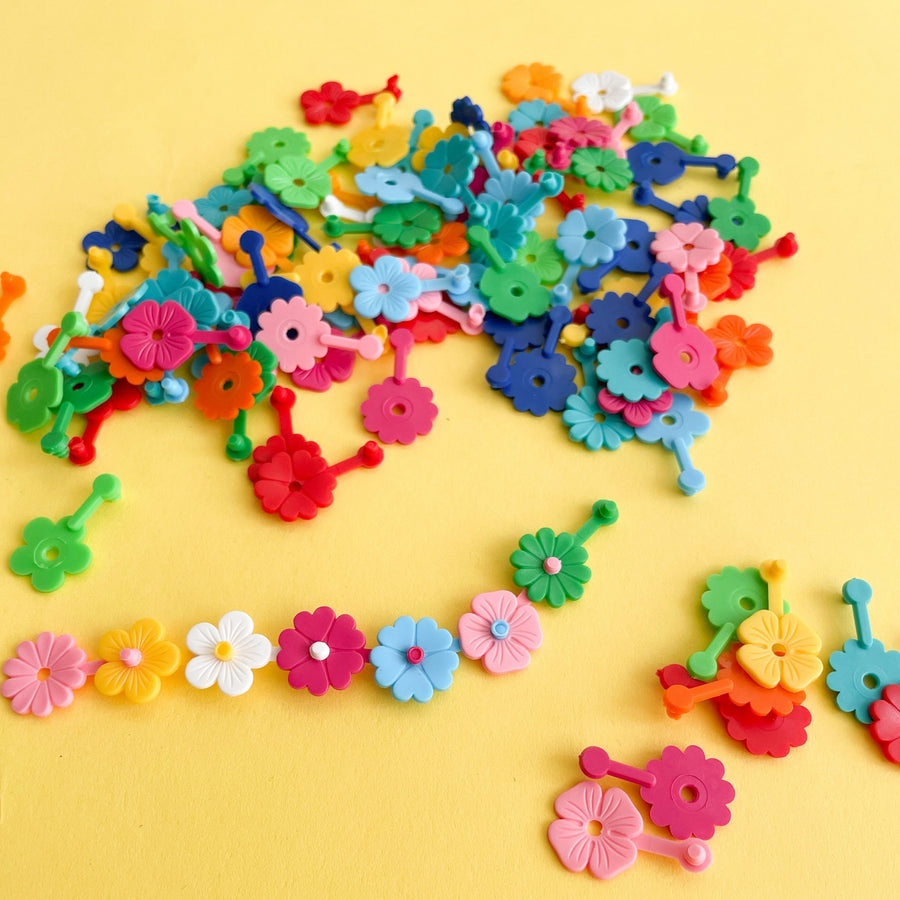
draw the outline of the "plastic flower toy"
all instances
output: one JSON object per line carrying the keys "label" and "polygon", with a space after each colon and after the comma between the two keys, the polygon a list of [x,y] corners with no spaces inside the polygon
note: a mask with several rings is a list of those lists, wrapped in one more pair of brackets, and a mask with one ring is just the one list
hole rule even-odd
{"label": "plastic flower toy", "polygon": [[584,266],[594,266],[612,261],[616,251],[624,245],[626,226],[611,208],[602,208],[595,204],[590,204],[584,211],[572,210],[558,227],[557,247],[569,263],[578,263]]}
{"label": "plastic flower toy", "polygon": [[552,284],[558,281],[562,274],[563,268],[556,247],[556,241],[552,239],[542,240],[538,232],[528,232],[524,245],[517,250],[515,261],[533,270],[543,284]]}
{"label": "plastic flower toy", "polygon": [[562,416],[562,421],[568,428],[570,438],[574,441],[583,443],[589,450],[598,450],[603,447],[612,450],[618,449],[624,441],[631,440],[635,434],[634,428],[626,423],[621,417],[613,413],[605,413],[598,404],[596,387],[586,387],[566,399],[566,408]]}
{"label": "plastic flower toy", "polygon": [[23,641],[16,647],[16,656],[5,661],[2,671],[8,677],[0,689],[3,696],[11,700],[11,710],[22,715],[30,714],[40,717],[46,717],[56,708],[68,707],[74,699],[73,691],[85,685],[87,675],[92,674],[96,666],[88,663],[85,652],[77,646],[73,637],[69,635],[56,636],[50,632],[43,632],[33,641]]}
{"label": "plastic flower toy", "polygon": [[402,616],[396,620],[393,626],[387,626],[378,631],[378,645],[371,650],[369,662],[375,667],[375,682],[383,688],[390,687],[396,700],[405,702],[411,699],[421,702],[430,701],[435,690],[444,691],[451,686],[453,673],[459,665],[459,653],[453,648],[454,640],[449,631],[439,628],[435,620],[426,617],[417,622],[409,616]]}
{"label": "plastic flower toy", "polygon": [[342,691],[349,686],[352,676],[362,670],[365,664],[365,636],[357,628],[353,617],[346,614],[336,616],[332,608],[322,606],[311,612],[300,612],[293,618],[294,628],[282,630],[279,636],[280,651],[276,658],[277,665],[288,673],[288,683],[295,689],[307,688],[313,696],[323,696],[330,687]]}
{"label": "plastic flower toy", "polygon": [[484,668],[495,675],[525,669],[530,661],[530,652],[540,647],[543,638],[537,613],[533,606],[526,602],[523,594],[518,598],[508,590],[478,594],[472,601],[472,611],[461,616],[458,625],[459,638],[462,654],[471,659],[480,659]]}
{"label": "plastic flower toy", "polygon": [[95,674],[95,686],[100,693],[109,696],[114,696],[124,692],[126,699],[137,704],[151,701],[157,697],[161,688],[161,679],[174,673],[180,664],[180,651],[176,645],[164,640],[165,634],[164,628],[157,620],[147,618],[135,623],[129,631],[119,630],[110,631],[101,638],[98,647],[98,654],[104,661]]}
{"label": "plastic flower toy", "polygon": [[352,308],[353,292],[349,279],[350,274],[359,264],[359,258],[352,251],[345,249],[337,250],[329,245],[318,251],[306,253],[294,269],[294,273],[299,277],[305,298],[309,303],[317,305],[325,312],[332,312],[339,308],[347,310]]}
{"label": "plastic flower toy", "polygon": [[612,71],[605,71],[599,74],[593,73],[586,73],[575,80],[571,86],[573,96],[576,100],[580,97],[584,97],[590,110],[595,113],[620,110],[633,100],[632,86],[629,79],[625,76]]}
{"label": "plastic flower toy", "polygon": [[373,221],[374,234],[387,244],[400,246],[405,249],[430,241],[431,237],[438,231],[442,224],[440,213],[433,206],[417,201],[384,207],[378,211]]}
{"label": "plastic flower toy", "polygon": [[220,362],[208,362],[203,368],[199,378],[194,383],[194,404],[209,419],[235,420],[241,410],[249,410],[255,404],[257,396],[263,389],[264,383],[261,377],[261,364],[245,351],[236,353],[220,352]]}
{"label": "plastic flower toy", "polygon": [[900,764],[900,683],[885,685],[881,698],[873,703],[870,708],[870,714],[872,721],[870,728],[871,734],[881,746],[885,756],[889,761]]}
{"label": "plastic flower toy", "polygon": [[591,517],[574,535],[566,532],[557,535],[549,528],[542,528],[535,534],[524,535],[519,541],[519,549],[510,554],[510,562],[516,570],[514,580],[517,585],[528,588],[527,597],[534,602],[545,600],[553,608],[560,608],[567,599],[578,600],[583,594],[583,585],[591,578],[591,571],[584,563],[587,559],[587,553],[582,544],[601,527],[615,523],[618,517],[618,509],[613,501],[601,500],[593,504]]}
{"label": "plastic flower toy", "polygon": [[248,231],[258,232],[263,237],[262,260],[265,268],[270,268],[289,256],[294,249],[295,235],[290,227],[277,219],[262,206],[249,205],[240,209],[236,216],[229,216],[223,224],[221,241],[224,249],[229,253],[233,254],[238,264],[249,269],[252,264],[250,256],[241,248],[241,236]]}
{"label": "plastic flower toy", "polygon": [[433,149],[425,156],[423,168],[420,175],[422,183],[427,189],[447,197],[455,196],[471,182],[477,162],[477,156],[468,138],[460,135],[453,135],[447,140],[438,141]]}
{"label": "plastic flower toy", "polygon": [[631,183],[633,174],[627,159],[621,159],[612,148],[584,147],[575,150],[571,156],[571,172],[586,183],[589,187],[598,188],[607,193],[623,189]]}
{"label": "plastic flower toy", "polygon": [[306,120],[311,124],[322,124],[326,122],[333,124],[345,124],[350,121],[352,113],[360,104],[360,96],[356,91],[344,89],[340,82],[332,81],[323,83],[318,91],[310,89],[303,92],[300,96],[300,104],[303,109]]}
{"label": "plastic flower toy", "polygon": [[693,272],[698,273],[717,262],[724,248],[724,243],[717,231],[711,228],[705,228],[698,222],[686,223],[675,222],[670,228],[658,231],[650,247],[658,260],[667,264],[677,273]]}
{"label": "plastic flower toy", "polygon": [[726,699],[720,699],[718,703],[719,712],[725,722],[728,735],[733,739],[743,743],[748,752],[754,755],[768,755],[774,758],[782,758],[788,755],[791,749],[801,746],[807,742],[807,728],[811,722],[811,715],[808,709],[800,704],[796,706],[786,715],[780,715],[773,711],[763,716],[756,715],[749,706],[737,706]]}
{"label": "plastic flower toy", "polygon": [[199,329],[211,329],[217,325],[226,309],[231,309],[231,298],[224,294],[216,294],[202,287],[201,283],[188,272],[180,268],[161,270],[154,279],[148,279],[144,284],[143,300],[154,300],[160,305],[167,301],[172,301],[183,307],[191,316]]}
{"label": "plastic flower toy", "polygon": [[466,236],[466,225],[461,222],[449,222],[444,224],[428,243],[411,248],[411,252],[415,255],[418,262],[434,266],[439,265],[446,257],[453,258],[460,257],[468,251],[469,245]]}
{"label": "plastic flower toy", "polygon": [[228,696],[238,696],[247,692],[253,684],[253,669],[261,668],[271,661],[272,645],[265,636],[253,633],[253,621],[248,614],[238,611],[233,611],[221,617],[217,627],[209,623],[199,623],[191,628],[186,637],[187,647],[194,656],[185,666],[185,677],[192,686],[203,690],[217,684],[220,690]]}
{"label": "plastic flower toy", "polygon": [[353,301],[354,309],[360,315],[370,319],[382,315],[391,322],[400,322],[413,317],[414,311],[410,304],[421,295],[421,283],[419,278],[410,272],[404,270],[402,260],[387,255],[377,258],[372,266],[359,266],[350,273],[350,284],[356,293]]}
{"label": "plastic flower toy", "polygon": [[242,189],[238,189],[225,185],[221,185],[211,188],[206,196],[195,201],[196,210],[208,223],[220,230],[227,216],[236,216],[243,207],[249,205],[253,199],[249,191]]}
{"label": "plastic flower toy", "polygon": [[269,513],[276,513],[285,521],[294,521],[298,518],[311,519],[317,515],[319,509],[330,506],[333,501],[333,491],[336,485],[336,477],[329,469],[326,461],[319,455],[314,455],[305,449],[292,452],[276,452],[269,460],[258,465],[253,475],[254,492],[261,502],[264,510]]}
{"label": "plastic flower toy", "polygon": [[616,340],[598,354],[597,373],[599,379],[606,382],[607,389],[612,393],[632,403],[642,400],[656,400],[667,390],[667,384],[654,371],[652,363],[652,353],[648,344],[640,339],[635,338],[627,341]]}
{"label": "plastic flower toy", "polygon": [[298,208],[315,209],[331,191],[331,180],[327,171],[307,157],[290,156],[281,158],[278,162],[267,165],[265,169],[264,182],[267,188],[277,194],[285,205]]}
{"label": "plastic flower toy", "polygon": [[173,370],[186,361],[194,351],[192,336],[196,330],[196,324],[188,312],[180,305],[172,301],[167,301],[161,305],[153,301],[144,301],[129,312],[122,320],[123,335],[119,344],[121,351],[136,367],[146,372],[154,369]]}
{"label": "plastic flower toy", "polygon": [[516,103],[525,100],[532,100],[539,99],[551,103],[559,98],[562,86],[562,76],[553,67],[535,63],[528,65],[519,65],[510,70],[503,76],[501,87],[504,94],[511,102]]}
{"label": "plastic flower toy", "polygon": [[516,108],[510,112],[508,119],[515,131],[520,132],[538,126],[547,127],[557,120],[563,118],[566,114],[560,105],[540,99],[521,101]]}
{"label": "plastic flower toy", "polygon": [[115,221],[109,221],[102,232],[92,232],[85,236],[82,242],[82,247],[86,253],[92,247],[98,247],[108,250],[112,255],[112,266],[116,271],[123,272],[130,271],[137,266],[140,252],[148,241],[135,231],[124,228]]}

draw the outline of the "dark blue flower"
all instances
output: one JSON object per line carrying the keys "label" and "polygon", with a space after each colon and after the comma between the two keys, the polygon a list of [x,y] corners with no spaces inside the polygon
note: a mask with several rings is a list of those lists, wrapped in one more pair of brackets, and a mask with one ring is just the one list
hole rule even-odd
{"label": "dark blue flower", "polygon": [[147,242],[141,235],[132,230],[124,228],[114,221],[110,221],[106,225],[103,232],[92,232],[86,235],[82,242],[82,248],[87,253],[91,247],[97,247],[108,250],[112,253],[112,267],[117,271],[124,272],[132,270],[138,263],[140,251]]}
{"label": "dark blue flower", "polygon": [[484,118],[482,109],[467,96],[453,101],[450,117],[451,121],[462,125],[467,128],[478,130],[490,131],[490,126]]}

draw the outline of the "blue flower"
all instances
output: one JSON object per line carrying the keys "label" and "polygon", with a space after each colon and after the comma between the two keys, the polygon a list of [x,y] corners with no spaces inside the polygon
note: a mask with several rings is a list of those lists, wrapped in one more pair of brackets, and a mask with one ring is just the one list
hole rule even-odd
{"label": "blue flower", "polygon": [[504,262],[511,262],[515,257],[516,250],[525,244],[525,235],[528,230],[526,219],[518,213],[517,208],[510,204],[503,204],[499,201],[484,194],[479,196],[479,201],[484,205],[486,214],[482,224],[488,229],[493,246]]}
{"label": "blue flower", "polygon": [[249,191],[244,189],[237,189],[224,185],[212,187],[205,198],[196,199],[195,204],[198,213],[208,222],[217,229],[221,229],[227,217],[237,215],[241,208],[251,203],[253,198]]}
{"label": "blue flower", "polygon": [[577,372],[560,352],[545,356],[542,350],[528,349],[514,355],[510,364],[508,382],[502,386],[502,392],[513,400],[513,405],[516,410],[543,417],[549,410],[560,411],[565,407],[567,398],[577,390],[574,380]]}
{"label": "blue flower", "polygon": [[631,440],[635,434],[634,428],[630,426],[618,415],[604,412],[597,403],[597,391],[587,385],[577,395],[569,396],[566,401],[566,408],[562,416],[563,423],[568,427],[570,440],[584,443],[589,450],[597,450],[604,446],[611,450],[617,449],[623,441]]}
{"label": "blue flower", "polygon": [[390,204],[411,202],[415,197],[415,189],[420,186],[420,182],[415,174],[403,172],[399,167],[383,167],[375,165],[370,165],[362,172],[355,174],[354,179],[357,187],[363,194],[376,197],[381,203]]}
{"label": "blue flower", "polygon": [[690,447],[693,437],[703,435],[709,430],[710,420],[705,414],[694,409],[692,399],[685,394],[673,393],[671,406],[666,412],[654,414],[649,424],[636,429],[636,435],[640,441],[647,443],[661,442],[666,449],[672,449],[676,442],[682,442],[685,447]]}
{"label": "blue flower", "polygon": [[483,115],[481,107],[473,102],[469,97],[465,97],[453,101],[450,117],[451,122],[457,123],[471,129],[490,131],[490,127]]}
{"label": "blue flower", "polygon": [[844,643],[842,651],[834,651],[829,658],[829,664],[833,671],[826,678],[827,686],[837,694],[836,703],[841,710],[852,713],[862,724],[870,724],[872,719],[869,713],[869,705],[880,698],[885,684],[900,683],[900,651],[886,651],[882,643],[874,638],[870,647],[865,648],[855,639],[849,639]]}
{"label": "blue flower", "polygon": [[378,634],[378,645],[371,651],[370,662],[375,668],[375,682],[382,687],[390,687],[395,698],[404,702],[414,698],[417,702],[428,702],[432,697],[435,689],[443,691],[451,686],[453,673],[459,665],[459,653],[453,648],[454,640],[449,631],[439,628],[432,618],[424,618],[416,622],[409,616],[401,616],[393,625],[382,628]]}
{"label": "blue flower", "polygon": [[456,133],[447,140],[440,140],[425,157],[423,170],[420,174],[422,185],[429,190],[447,197],[452,197],[458,194],[461,187],[466,186],[471,182],[477,162],[477,155],[469,139]]}
{"label": "blue flower", "polygon": [[616,253],[625,246],[626,223],[619,219],[614,210],[591,204],[583,211],[576,209],[571,210],[558,228],[557,247],[569,263],[590,266],[611,261]]}
{"label": "blue flower", "polygon": [[654,322],[649,304],[640,300],[630,293],[617,294],[609,291],[604,297],[594,299],[590,304],[590,312],[585,320],[585,325],[591,330],[593,338],[598,345],[609,344],[616,340],[638,339],[645,341],[652,335]]}
{"label": "blue flower", "polygon": [[[535,183],[529,173],[522,171],[502,170],[497,177],[489,177],[484,185],[484,191],[478,198],[481,202],[487,197],[495,199],[501,203],[510,203],[515,206],[531,207],[533,199],[540,191],[540,187]],[[543,204],[541,203],[529,209],[529,217],[540,216],[543,211]]]}
{"label": "blue flower", "polygon": [[112,266],[116,271],[125,272],[135,268],[139,259],[139,252],[147,242],[141,235],[134,231],[124,228],[114,221],[110,221],[106,225],[103,232],[92,232],[86,235],[82,242],[82,248],[86,253],[92,247],[97,247],[109,250],[112,254]]}
{"label": "blue flower", "polygon": [[376,260],[373,266],[358,266],[350,272],[349,283],[356,293],[353,304],[357,314],[367,318],[373,318],[382,314],[388,321],[396,323],[412,318],[410,303],[421,295],[421,283],[418,277],[412,273],[404,270],[402,261],[392,256],[382,256]]}
{"label": "blue flower", "polygon": [[540,99],[522,101],[509,115],[508,120],[517,133],[538,126],[547,127],[558,119],[565,117],[565,111],[556,103],[548,103]]}
{"label": "blue flower", "polygon": [[636,402],[643,399],[656,400],[669,386],[658,376],[652,366],[652,352],[648,344],[638,339],[632,339],[627,341],[619,340],[613,341],[608,348],[598,353],[597,376],[607,383],[608,390],[630,402]]}

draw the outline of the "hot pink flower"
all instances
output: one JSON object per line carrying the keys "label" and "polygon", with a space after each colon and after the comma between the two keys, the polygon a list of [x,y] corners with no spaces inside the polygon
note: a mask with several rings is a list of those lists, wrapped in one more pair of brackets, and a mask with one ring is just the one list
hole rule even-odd
{"label": "hot pink flower", "polygon": [[611,393],[605,386],[597,393],[598,404],[605,413],[621,414],[625,422],[629,425],[636,428],[649,424],[654,413],[666,412],[672,405],[673,399],[670,391],[665,391],[655,400],[644,399],[633,402],[628,401],[623,397]]}
{"label": "hot pink flower", "polygon": [[281,669],[289,671],[288,683],[296,689],[306,687],[314,696],[322,696],[331,687],[343,691],[350,683],[352,675],[361,671],[365,663],[365,636],[357,628],[352,616],[345,614],[337,617],[331,608],[322,606],[311,612],[300,612],[294,618],[294,628],[283,630],[279,637],[280,651],[275,660]]}
{"label": "hot pink flower", "polygon": [[0,690],[3,696],[10,699],[13,711],[22,715],[30,713],[39,717],[49,716],[54,707],[68,707],[73,699],[73,691],[84,685],[87,674],[91,674],[93,670],[87,663],[85,652],[75,644],[75,639],[69,635],[56,636],[50,632],[42,632],[34,642],[24,641],[17,646],[17,656],[6,661],[2,670],[8,677]]}
{"label": "hot pink flower", "polygon": [[549,127],[549,136],[558,142],[568,144],[571,148],[584,147],[607,147],[612,136],[612,128],[601,121],[582,117],[569,117],[556,120]]}
{"label": "hot pink flower", "polygon": [[471,659],[481,659],[483,667],[491,673],[498,674],[521,670],[527,667],[530,661],[530,651],[537,649],[542,643],[542,634],[537,613],[533,605],[522,596],[522,601],[509,591],[501,590],[477,595],[472,602],[472,612],[463,614],[457,623],[462,653]]}
{"label": "hot pink flower", "polygon": [[[637,851],[635,840],[643,831],[643,820],[628,796],[621,789],[612,788],[604,792],[596,782],[585,781],[566,791],[555,800],[554,808],[559,818],[549,825],[548,837],[562,864],[571,871],[578,872],[588,868],[595,877],[603,879],[611,878],[630,867],[636,861]],[[599,824],[599,833],[595,833],[593,823]]]}
{"label": "hot pink flower", "polygon": [[718,709],[726,724],[726,729],[730,737],[737,741],[743,742],[748,752],[755,755],[768,755],[775,758],[787,756],[791,748],[802,746],[807,740],[806,729],[811,721],[811,713],[803,706],[798,704],[786,715],[778,715],[774,710],[765,715],[756,715],[750,706],[736,706],[728,698],[717,698]]}
{"label": "hot pink flower", "polygon": [[660,262],[667,263],[677,273],[692,272],[697,273],[702,271],[719,260],[724,248],[724,243],[715,229],[705,228],[698,221],[687,223],[675,223],[668,229],[658,231],[650,246],[650,250]]}
{"label": "hot pink flower", "polygon": [[168,371],[176,369],[190,357],[194,348],[192,337],[196,330],[195,319],[179,304],[170,300],[160,304],[152,299],[140,303],[122,319],[121,326],[124,331],[119,347],[121,351],[135,367],[143,371],[159,368]]}

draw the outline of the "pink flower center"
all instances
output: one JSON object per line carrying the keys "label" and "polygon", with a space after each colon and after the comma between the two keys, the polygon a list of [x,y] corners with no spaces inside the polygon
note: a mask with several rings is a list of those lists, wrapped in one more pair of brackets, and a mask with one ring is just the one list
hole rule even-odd
{"label": "pink flower center", "polygon": [[543,561],[543,570],[550,575],[556,575],[561,571],[562,565],[561,560],[554,556],[550,556]]}
{"label": "pink flower center", "polygon": [[418,646],[411,646],[407,652],[407,659],[411,664],[416,665],[421,663],[425,654],[422,648]]}
{"label": "pink flower center", "polygon": [[135,648],[125,648],[120,651],[119,657],[121,661],[125,666],[130,668],[139,665],[142,659],[142,655],[141,651]]}

